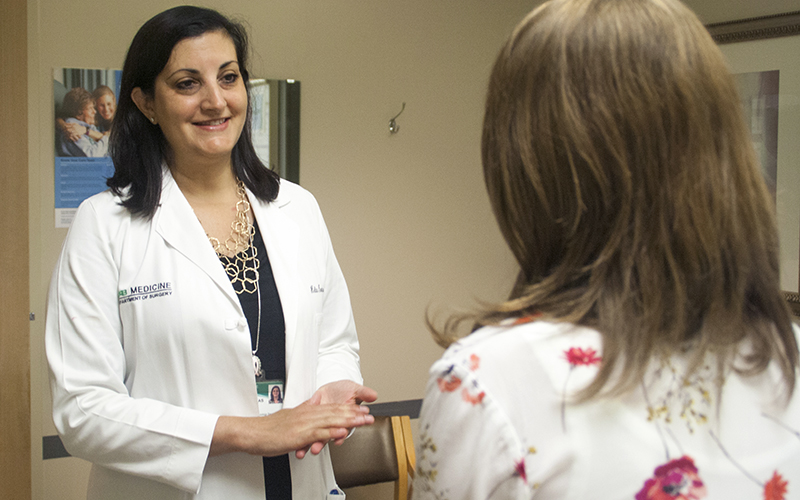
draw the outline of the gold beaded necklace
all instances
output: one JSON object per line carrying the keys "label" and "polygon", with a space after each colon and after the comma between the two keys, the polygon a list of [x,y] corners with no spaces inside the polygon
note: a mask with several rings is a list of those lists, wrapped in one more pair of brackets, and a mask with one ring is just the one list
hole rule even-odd
{"label": "gold beaded necklace", "polygon": [[[260,359],[257,355],[260,339],[261,315],[261,298],[259,282],[259,272],[260,262],[257,257],[258,252],[253,242],[255,227],[249,220],[250,205],[247,196],[244,183],[238,179],[237,184],[237,194],[239,199],[236,205],[236,216],[231,225],[231,233],[222,245],[217,237],[208,236],[211,245],[221,262],[237,294],[246,293],[250,294],[257,293],[258,312],[257,321],[257,333],[255,346],[252,350],[252,360],[256,377],[262,376],[262,368]],[[237,290],[236,284],[241,285]]]}
{"label": "gold beaded necklace", "polygon": [[244,183],[238,179],[237,186],[237,194],[239,198],[236,205],[236,216],[231,225],[231,232],[223,245],[217,237],[208,236],[213,248],[223,265],[232,283],[241,285],[240,289],[236,290],[238,294],[245,292],[251,294],[256,292],[258,288],[259,271],[260,263],[257,257],[257,249],[253,244],[253,239],[255,232],[255,227],[249,220],[250,205],[246,195]]}

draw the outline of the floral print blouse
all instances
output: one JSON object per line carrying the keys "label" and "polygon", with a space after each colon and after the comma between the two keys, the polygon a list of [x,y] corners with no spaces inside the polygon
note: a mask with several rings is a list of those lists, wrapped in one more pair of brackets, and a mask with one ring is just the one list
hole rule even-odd
{"label": "floral print blouse", "polygon": [[432,367],[421,412],[417,449],[417,471],[413,486],[413,500],[519,499],[626,500],[800,500],[800,383],[792,400],[785,404],[779,369],[773,366],[757,377],[743,377],[728,368],[720,377],[713,359],[687,378],[685,360],[677,356],[653,361],[639,389],[617,398],[597,398],[578,405],[572,396],[592,381],[602,360],[600,333],[587,328],[527,318],[496,327],[485,327],[450,347]]}

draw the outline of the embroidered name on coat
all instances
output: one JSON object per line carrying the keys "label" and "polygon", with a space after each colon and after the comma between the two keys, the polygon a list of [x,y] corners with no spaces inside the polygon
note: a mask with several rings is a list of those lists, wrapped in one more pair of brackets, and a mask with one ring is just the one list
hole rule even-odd
{"label": "embroidered name on coat", "polygon": [[173,291],[171,282],[163,282],[144,285],[134,286],[119,291],[118,294],[119,305],[124,304],[129,302],[140,301],[162,297],[172,295]]}

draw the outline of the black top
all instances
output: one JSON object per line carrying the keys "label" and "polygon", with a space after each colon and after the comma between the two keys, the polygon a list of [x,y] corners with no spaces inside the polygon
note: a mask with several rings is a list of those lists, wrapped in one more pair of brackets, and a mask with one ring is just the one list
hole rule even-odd
{"label": "black top", "polygon": [[[256,355],[261,359],[263,375],[257,380],[285,380],[285,324],[280,299],[263,239],[257,224],[255,224],[255,232],[253,243],[259,263],[259,284],[261,303],[261,321],[260,338],[258,338],[258,293],[249,293],[245,292],[238,294],[240,303],[247,320],[251,335],[251,350],[258,348]],[[234,286],[238,293],[241,289],[241,282],[236,282]]]}
{"label": "black top", "polygon": [[[257,341],[259,305],[258,301],[259,293],[237,293],[251,333],[251,351],[258,345],[257,355],[261,361],[263,375],[256,380],[285,380],[285,324],[280,299],[263,239],[258,224],[254,223],[255,231],[253,242],[259,264],[259,286],[261,301],[261,322],[260,337]],[[265,478],[266,496],[267,500],[291,500],[291,478],[288,455],[275,457],[263,457],[263,466]],[[236,282],[232,284],[237,292],[241,290],[241,282]]]}

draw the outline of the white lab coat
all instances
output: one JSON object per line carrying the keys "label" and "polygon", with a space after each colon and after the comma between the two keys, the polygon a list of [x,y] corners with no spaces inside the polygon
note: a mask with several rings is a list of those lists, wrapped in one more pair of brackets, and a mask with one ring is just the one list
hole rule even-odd
{"label": "white lab coat", "polygon": [[[237,297],[201,225],[169,172],[165,170],[160,206],[151,220],[134,217],[118,204],[120,199],[107,191],[87,199],[77,211],[52,278],[47,309],[46,346],[52,390],[54,423],[69,453],[94,463],[89,482],[89,499],[265,499],[261,458],[240,453],[207,457],[218,415],[254,416],[258,414],[248,325]],[[347,288],[335,257],[321,213],[313,196],[299,186],[283,181],[277,200],[264,204],[248,192],[272,267],[286,322],[286,379],[284,407],[294,407],[310,397],[317,388],[332,381],[347,379],[360,383],[358,344]],[[325,499],[336,488],[327,448],[319,455],[297,460],[290,454],[294,499]]]}

